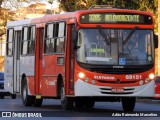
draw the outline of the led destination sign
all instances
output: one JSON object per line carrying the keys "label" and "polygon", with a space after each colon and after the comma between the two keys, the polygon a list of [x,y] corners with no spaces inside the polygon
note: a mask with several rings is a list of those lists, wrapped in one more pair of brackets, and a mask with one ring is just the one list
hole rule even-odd
{"label": "led destination sign", "polygon": [[99,13],[97,14],[86,14],[81,16],[80,22],[83,23],[126,23],[141,24],[152,24],[152,20],[150,16],[146,15],[134,14],[118,13]]}
{"label": "led destination sign", "polygon": [[106,21],[113,22],[111,21],[116,22],[140,22],[140,15],[105,15],[105,21]]}

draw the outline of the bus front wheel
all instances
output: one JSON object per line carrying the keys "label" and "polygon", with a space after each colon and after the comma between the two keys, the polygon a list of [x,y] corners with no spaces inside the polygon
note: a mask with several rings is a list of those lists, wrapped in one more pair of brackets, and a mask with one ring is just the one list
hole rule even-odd
{"label": "bus front wheel", "polygon": [[90,99],[86,101],[85,102],[85,107],[88,109],[93,109],[94,105],[95,105],[95,101],[94,101]]}
{"label": "bus front wheel", "polygon": [[86,108],[87,109],[93,109],[95,102],[94,100],[90,99],[82,98],[78,98],[78,96],[76,100],[75,98],[75,107],[79,110]]}
{"label": "bus front wheel", "polygon": [[33,104],[34,100],[34,96],[32,96],[28,95],[28,87],[26,78],[24,78],[24,80],[22,82],[21,89],[22,99],[23,105],[27,106],[31,106]]}
{"label": "bus front wheel", "polygon": [[0,98],[3,99],[4,99],[4,95],[1,95]]}
{"label": "bus front wheel", "polygon": [[16,99],[16,94],[11,94],[11,98],[14,99]]}
{"label": "bus front wheel", "polygon": [[73,100],[71,97],[66,97],[65,94],[65,90],[63,85],[61,85],[60,89],[61,87],[60,91],[60,95],[62,108],[64,110],[72,110],[73,109],[73,105],[74,101]]}
{"label": "bus front wheel", "polygon": [[122,98],[122,102],[123,110],[127,112],[132,112],[134,109],[136,101],[136,98],[134,97],[125,97],[127,98]]}

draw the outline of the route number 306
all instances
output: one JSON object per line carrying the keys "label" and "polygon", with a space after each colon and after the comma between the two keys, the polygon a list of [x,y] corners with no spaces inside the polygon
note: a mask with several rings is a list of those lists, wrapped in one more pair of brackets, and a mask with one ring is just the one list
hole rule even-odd
{"label": "route number 306", "polygon": [[126,79],[142,79],[142,75],[126,75]]}

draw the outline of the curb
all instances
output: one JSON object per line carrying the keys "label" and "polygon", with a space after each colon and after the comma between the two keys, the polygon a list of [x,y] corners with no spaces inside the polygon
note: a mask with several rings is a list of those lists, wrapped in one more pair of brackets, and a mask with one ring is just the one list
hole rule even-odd
{"label": "curb", "polygon": [[147,103],[152,104],[160,104],[160,99],[152,98],[137,98],[137,102],[142,103],[146,103],[149,104]]}

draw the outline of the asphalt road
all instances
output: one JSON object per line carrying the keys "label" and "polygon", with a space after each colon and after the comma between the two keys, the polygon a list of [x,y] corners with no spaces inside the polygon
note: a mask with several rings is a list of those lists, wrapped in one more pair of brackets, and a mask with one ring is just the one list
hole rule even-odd
{"label": "asphalt road", "polygon": [[[11,112],[13,118],[10,118],[16,120],[20,118],[21,118],[21,116],[25,117],[29,115],[31,117],[34,115],[40,116],[42,120],[47,119],[56,119],[81,120],[88,120],[88,119],[92,120],[105,119],[107,118],[111,120],[113,119],[117,119],[122,120],[130,118],[128,119],[143,119],[145,120],[151,118],[152,120],[155,119],[159,119],[160,117],[160,105],[158,101],[160,101],[160,100],[156,100],[156,101],[156,105],[154,101],[153,101],[149,103],[141,103],[144,102],[138,103],[136,104],[135,109],[133,113],[124,113],[122,107],[121,103],[117,102],[96,102],[95,106],[93,110],[77,110],[67,111],[61,110],[60,101],[61,100],[48,99],[44,99],[43,104],[41,107],[26,107],[22,105],[22,102],[20,97],[19,97],[16,99],[12,99],[9,97],[5,97],[4,99],[0,99],[0,114],[7,114],[4,112]],[[0,118],[0,120],[1,120],[6,118]],[[28,118],[23,118],[23,120],[26,119]],[[37,118],[37,120],[41,119],[39,118]],[[159,117],[156,117],[157,114]]]}

